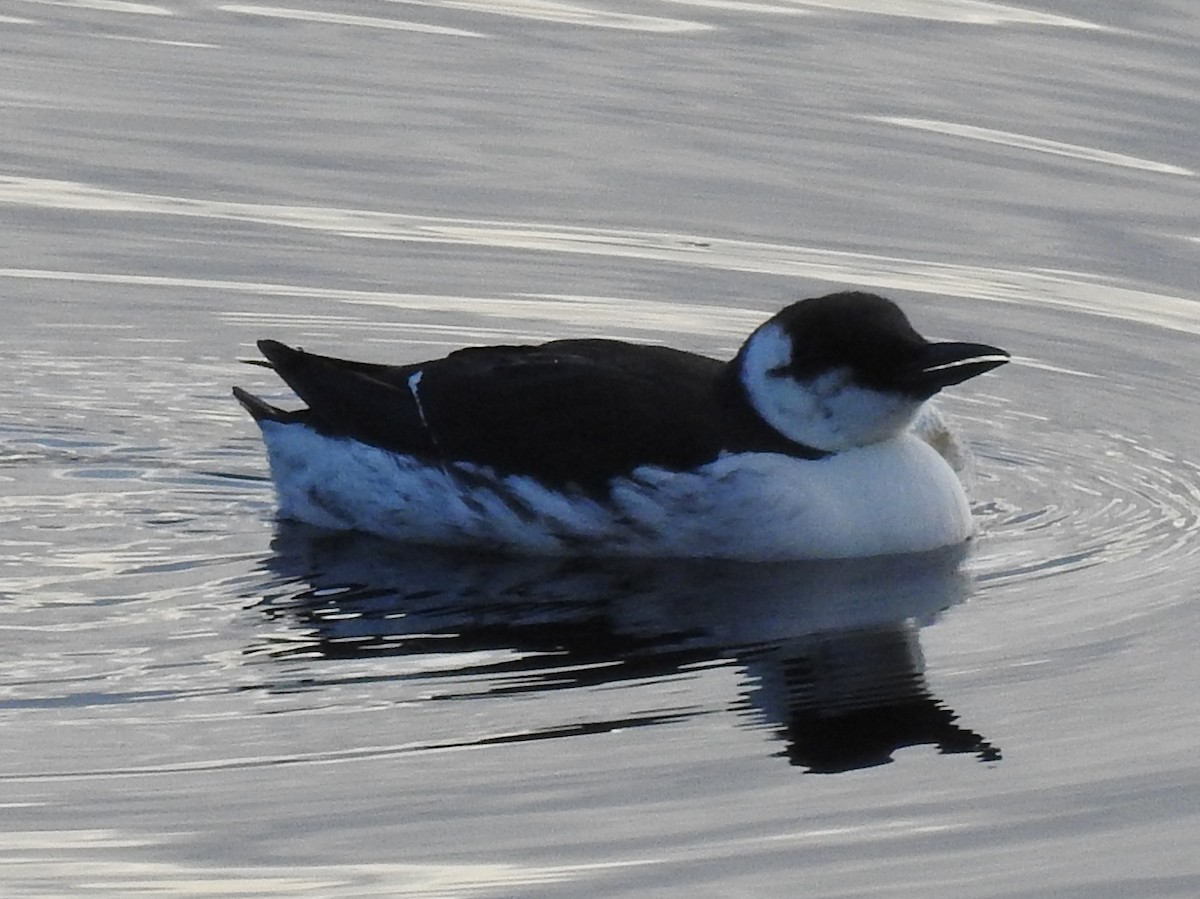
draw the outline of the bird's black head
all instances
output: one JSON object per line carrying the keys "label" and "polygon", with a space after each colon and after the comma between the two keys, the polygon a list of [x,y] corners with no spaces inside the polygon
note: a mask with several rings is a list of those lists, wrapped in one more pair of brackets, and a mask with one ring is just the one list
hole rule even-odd
{"label": "bird's black head", "polygon": [[1009,361],[1009,353],[985,344],[929,341],[914,329],[905,314],[893,301],[866,292],[842,292],[801,301],[782,310],[774,319],[792,341],[792,356],[786,371],[798,381],[810,381],[834,369],[847,368],[859,386],[876,390],[902,393],[926,400],[941,389],[966,380]]}
{"label": "bird's black head", "polygon": [[882,297],[865,292],[842,292],[802,301],[789,306],[754,332],[734,361],[751,405],[768,424],[793,441],[831,451],[877,442],[894,436],[909,425],[923,402],[943,388],[979,375],[1009,361],[1007,352],[986,344],[929,341],[917,332],[897,305]]}

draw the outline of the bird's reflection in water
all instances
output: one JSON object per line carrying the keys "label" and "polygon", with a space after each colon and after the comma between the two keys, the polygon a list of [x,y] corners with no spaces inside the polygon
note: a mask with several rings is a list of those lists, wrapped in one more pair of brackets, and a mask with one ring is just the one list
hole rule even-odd
{"label": "bird's reflection in water", "polygon": [[[256,605],[277,626],[247,652],[278,658],[343,659],[438,655],[462,660],[452,667],[420,668],[422,679],[473,674],[471,695],[532,693],[668,677],[703,664],[731,664],[742,670],[743,694],[734,704],[739,722],[775,731],[787,745],[780,754],[811,772],[838,772],[886,763],[902,747],[933,744],[943,753],[972,753],[985,762],[999,759],[1001,753],[979,735],[955,724],[957,716],[929,692],[918,637],[919,629],[969,593],[960,548],[906,557],[778,564],[650,560],[598,560],[489,557],[392,544],[362,535],[318,531],[298,525],[281,524],[266,564],[273,578]],[[583,727],[558,727],[520,737],[528,739],[660,723],[699,714],[694,708]],[[308,677],[304,685],[279,682],[275,690],[314,688],[318,682]]]}
{"label": "bird's reflection in water", "polygon": [[747,696],[748,706],[769,720],[782,723],[778,730],[787,742],[783,753],[792,763],[813,772],[834,773],[889,763],[895,751],[911,746],[934,744],[941,753],[974,753],[981,760],[998,761],[1001,753],[980,735],[957,724],[957,715],[934,697],[926,684],[916,622],[902,621],[888,625],[817,634],[744,656],[751,671],[758,675],[758,687]]}

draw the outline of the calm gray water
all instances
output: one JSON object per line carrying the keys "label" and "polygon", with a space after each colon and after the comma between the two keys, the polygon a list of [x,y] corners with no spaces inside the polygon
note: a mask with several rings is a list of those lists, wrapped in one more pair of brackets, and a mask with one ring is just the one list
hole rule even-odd
{"label": "calm gray water", "polygon": [[[1200,816],[1199,593],[1200,191],[1200,18],[1191,3],[790,0],[309,2],[286,7],[207,0],[12,0],[0,18],[0,896],[820,897],[1193,897],[1200,894]],[[228,394],[234,382],[286,401],[270,372],[240,364],[263,335],[378,361],[413,361],[464,344],[601,334],[729,355],[753,325],[789,301],[848,285],[895,297],[925,333],[998,343],[1017,363],[952,392],[943,407],[976,448],[975,505],[983,534],[968,551],[882,564],[758,566],[483,561],[277,525],[258,433]]]}

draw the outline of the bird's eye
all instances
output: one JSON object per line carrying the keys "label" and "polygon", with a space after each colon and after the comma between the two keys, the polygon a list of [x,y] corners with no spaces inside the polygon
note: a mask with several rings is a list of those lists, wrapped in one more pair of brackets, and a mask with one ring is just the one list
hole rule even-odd
{"label": "bird's eye", "polygon": [[792,372],[790,366],[784,365],[780,365],[766,370],[767,377],[778,378],[792,377]]}

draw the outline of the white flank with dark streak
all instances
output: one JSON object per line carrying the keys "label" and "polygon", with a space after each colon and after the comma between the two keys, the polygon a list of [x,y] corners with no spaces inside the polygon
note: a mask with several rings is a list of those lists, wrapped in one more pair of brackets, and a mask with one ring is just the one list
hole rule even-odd
{"label": "white flank with dark streak", "polygon": [[608,500],[552,489],[527,476],[504,476],[468,463],[449,463],[442,467],[348,439],[325,437],[302,424],[262,421],[281,516],[328,528],[364,530],[403,541],[483,547],[533,554],[716,557],[764,560],[849,557],[923,551],[963,541],[973,533],[969,505],[955,471],[927,442],[911,434],[813,461],[769,453],[730,454],[688,473],[643,466],[613,482]]}

